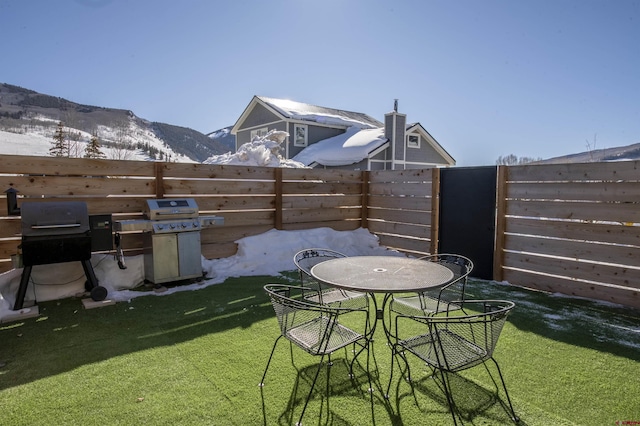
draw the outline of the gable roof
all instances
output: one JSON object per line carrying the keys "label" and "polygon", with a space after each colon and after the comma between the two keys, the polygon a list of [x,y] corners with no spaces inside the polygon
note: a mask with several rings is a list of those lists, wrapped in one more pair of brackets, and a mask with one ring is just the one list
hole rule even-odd
{"label": "gable roof", "polygon": [[258,96],[254,96],[252,100],[246,108],[233,127],[232,134],[236,134],[241,124],[246,119],[257,104],[260,104],[272,112],[282,120],[287,120],[303,122],[310,122],[325,125],[345,128],[355,126],[362,128],[370,128],[383,127],[383,123],[366,114],[338,109],[322,107],[304,103],[284,99],[280,99]]}

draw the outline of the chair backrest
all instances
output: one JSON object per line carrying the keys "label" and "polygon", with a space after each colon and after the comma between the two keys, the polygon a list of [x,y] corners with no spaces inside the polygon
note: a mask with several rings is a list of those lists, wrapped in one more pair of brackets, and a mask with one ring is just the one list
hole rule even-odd
{"label": "chair backrest", "polygon": [[[364,320],[368,321],[367,311],[363,309],[351,309],[322,305],[305,301],[302,297],[303,288],[299,286],[282,284],[267,284],[263,288],[270,298],[280,327],[281,335],[311,354],[316,355],[335,349],[335,345],[341,346],[338,338],[332,338],[332,332],[345,329],[337,321],[338,315],[348,312],[362,311]],[[353,333],[351,337],[356,340],[362,337],[362,335]],[[362,328],[368,327],[366,321]]]}
{"label": "chair backrest", "polygon": [[447,371],[458,371],[472,367],[492,357],[500,335],[508,315],[515,306],[514,302],[502,300],[466,300],[463,310],[459,310],[445,316],[434,316],[419,318],[428,324],[434,350],[431,357],[433,364]]}
{"label": "chair backrest", "polygon": [[301,283],[308,286],[314,287],[321,292],[324,287],[323,285],[313,278],[310,272],[311,268],[317,264],[331,259],[347,257],[346,255],[333,250],[322,248],[309,248],[297,252],[294,256],[294,262],[299,271]]}
{"label": "chair backrest", "polygon": [[468,277],[474,266],[471,260],[464,256],[453,254],[436,254],[419,258],[422,260],[436,262],[446,267],[452,271],[454,276],[452,280],[446,285],[438,289],[426,292],[426,295],[432,297],[448,302],[459,301],[464,301],[465,295],[465,289]]}

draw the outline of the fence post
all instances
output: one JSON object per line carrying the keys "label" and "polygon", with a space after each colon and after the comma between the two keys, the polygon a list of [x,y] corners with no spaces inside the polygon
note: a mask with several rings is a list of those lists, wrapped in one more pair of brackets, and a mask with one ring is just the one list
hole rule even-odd
{"label": "fence post", "polygon": [[155,190],[156,194],[156,198],[160,199],[164,197],[164,186],[163,177],[164,163],[160,162],[156,162],[154,165]]}
{"label": "fence post", "polygon": [[366,170],[361,172],[362,196],[361,221],[361,227],[367,229],[368,229],[368,208],[369,190],[370,172]]}
{"label": "fence post", "polygon": [[493,279],[499,282],[503,280],[504,239],[505,239],[506,218],[507,190],[508,166],[500,165],[497,171],[496,194],[496,218],[495,241],[493,275]]}
{"label": "fence post", "polygon": [[439,210],[440,203],[440,169],[436,167],[432,169],[431,210],[431,217],[430,254],[437,254],[439,247],[439,221],[440,209]]}
{"label": "fence post", "polygon": [[276,167],[274,170],[274,178],[275,202],[274,223],[274,227],[278,230],[282,230],[283,224],[283,210],[282,212],[283,204],[283,189],[282,168]]}

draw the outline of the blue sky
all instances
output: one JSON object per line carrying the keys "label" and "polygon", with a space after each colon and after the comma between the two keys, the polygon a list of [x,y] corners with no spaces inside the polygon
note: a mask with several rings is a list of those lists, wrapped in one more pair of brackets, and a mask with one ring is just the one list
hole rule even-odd
{"label": "blue sky", "polygon": [[392,109],[395,98],[410,122],[419,121],[462,166],[493,165],[499,156],[549,157],[640,142],[640,0],[418,0],[414,1],[344,0],[0,0],[0,81],[81,103],[132,110],[138,117],[191,128],[206,133],[234,124],[254,95],[290,99],[322,106],[367,113],[380,120]]}

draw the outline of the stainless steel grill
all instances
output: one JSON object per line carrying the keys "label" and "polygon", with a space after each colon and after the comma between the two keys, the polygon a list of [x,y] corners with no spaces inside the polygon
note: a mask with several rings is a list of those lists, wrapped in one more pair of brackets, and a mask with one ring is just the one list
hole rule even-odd
{"label": "stainless steel grill", "polygon": [[96,301],[105,300],[107,293],[106,289],[99,286],[90,261],[92,252],[92,243],[90,222],[86,202],[26,202],[20,207],[22,232],[21,251],[22,263],[24,267],[14,306],[14,310],[22,309],[23,303],[33,266],[74,261],[81,261],[87,280],[85,287],[91,294],[92,299]]}
{"label": "stainless steel grill", "polygon": [[[212,226],[221,225],[225,222],[221,216],[199,216],[199,210],[194,198],[176,198],[174,199],[153,199],[147,200],[147,205],[144,213],[146,218],[142,220],[130,220],[116,221],[114,225],[117,232],[138,231],[143,231],[143,244],[145,279],[150,282],[157,284],[194,278],[200,280],[203,276],[201,261],[201,229]],[[117,235],[116,239],[117,245],[119,239]]]}

